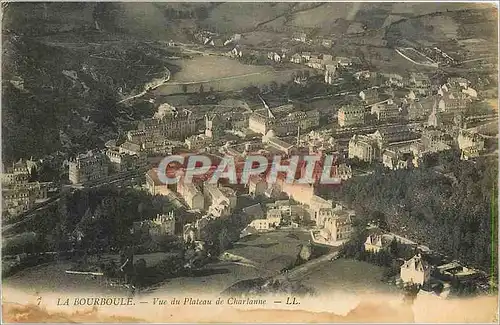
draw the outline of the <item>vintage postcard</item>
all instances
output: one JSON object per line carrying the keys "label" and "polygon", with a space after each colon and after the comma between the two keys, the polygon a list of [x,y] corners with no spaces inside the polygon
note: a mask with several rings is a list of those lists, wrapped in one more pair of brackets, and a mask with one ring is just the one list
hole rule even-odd
{"label": "vintage postcard", "polygon": [[21,2],[2,1],[1,187],[2,191],[2,321],[8,323],[74,322],[91,323],[498,323],[498,4],[481,2]]}

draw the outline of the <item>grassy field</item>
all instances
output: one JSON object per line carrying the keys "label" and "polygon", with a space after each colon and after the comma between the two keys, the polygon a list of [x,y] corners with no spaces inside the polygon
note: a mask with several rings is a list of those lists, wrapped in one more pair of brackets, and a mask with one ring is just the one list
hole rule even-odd
{"label": "grassy field", "polygon": [[169,82],[157,88],[154,92],[155,96],[163,96],[175,94],[181,94],[184,92],[183,85],[187,86],[186,92],[190,93],[199,91],[201,84],[206,92],[211,88],[216,91],[236,91],[249,86],[256,86],[267,85],[274,81],[279,84],[289,81],[293,73],[298,70],[304,70],[304,67],[290,68],[285,68],[282,70],[275,70],[268,66],[255,66],[242,64],[235,60],[224,57],[214,56],[208,56],[204,57],[197,57],[191,60],[177,61],[182,70],[175,74]]}
{"label": "grassy field", "polygon": [[[18,289],[28,293],[41,292],[75,292],[101,294],[123,293],[128,291],[126,289],[106,286],[104,279],[99,277],[93,278],[90,276],[66,274],[65,271],[73,267],[73,263],[65,261],[44,264],[24,270],[10,277],[3,279],[2,284],[5,286]],[[179,292],[198,292],[201,285],[204,293],[219,293],[236,282],[241,280],[255,278],[259,276],[259,272],[257,269],[231,263],[217,263],[207,265],[201,270],[194,271],[191,276],[179,277],[166,280],[145,291],[150,293]],[[148,265],[153,265],[159,262],[158,255],[151,258],[146,258]],[[142,257],[138,255],[136,259]]]}
{"label": "grassy field", "polygon": [[204,294],[218,294],[235,283],[242,280],[253,279],[261,276],[261,272],[254,268],[246,266],[229,263],[220,262],[207,265],[203,269],[193,273],[193,276],[176,277],[165,281],[149,289],[144,291],[145,294],[150,293],[160,294],[169,292],[173,293],[186,292],[201,292]]}
{"label": "grassy field", "polygon": [[182,70],[172,76],[172,82],[197,82],[242,75],[272,71],[271,67],[263,66],[255,66],[242,64],[236,60],[224,57],[214,56],[199,56],[189,60],[180,60],[176,62]]}
{"label": "grassy field", "polygon": [[[73,291],[105,294],[123,292],[124,289],[114,288],[105,285],[104,280],[99,277],[95,278],[88,276],[65,274],[66,270],[72,269],[75,265],[69,261],[60,261],[45,264],[23,270],[3,280],[3,285],[29,292],[48,292]],[[237,282],[242,280],[256,278],[263,275],[263,271],[259,268],[230,262],[219,262],[207,265],[202,269],[193,271],[191,275],[166,280],[147,290],[147,292],[166,292],[197,291],[202,285],[204,293],[219,293]],[[309,237],[307,233],[294,232],[291,236],[289,232],[280,231],[247,237],[236,244],[230,252],[237,253],[262,264],[264,268],[269,267],[273,274],[283,267],[287,266],[290,261],[294,261],[299,251],[299,244],[306,243]],[[166,258],[166,253],[154,253],[142,255],[135,255],[134,260],[144,258],[148,266],[153,266]],[[112,258],[118,260],[117,256],[103,255],[104,260]]]}
{"label": "grassy field", "polygon": [[[25,289],[43,292],[44,291],[55,291],[62,290],[87,292],[106,293],[119,292],[124,290],[103,285],[105,280],[100,277],[94,278],[91,276],[67,274],[64,271],[76,269],[75,264],[70,261],[57,261],[40,265],[20,271],[12,276],[3,279],[3,284],[12,287],[20,289]],[[147,266],[151,267],[159,263],[167,257],[167,253],[152,253],[150,254],[136,255],[133,259],[136,261],[142,258],[146,259]],[[106,254],[102,256],[101,262],[108,262],[112,260],[119,263],[119,255],[114,255]],[[100,263],[90,258],[88,263]]]}
{"label": "grassy field", "polygon": [[300,280],[303,285],[310,287],[316,290],[319,294],[324,293],[330,293],[333,291],[344,291],[357,293],[376,292],[385,292],[397,289],[381,281],[383,269],[382,268],[368,263],[355,260],[345,259],[338,259],[334,261],[329,261],[316,268]]}
{"label": "grassy field", "polygon": [[228,250],[227,252],[234,255],[239,256],[254,262],[263,268],[273,272],[277,272],[288,265],[290,262],[294,262],[300,250],[301,246],[309,241],[310,237],[308,233],[302,232],[277,231],[273,232],[251,235],[243,238],[235,244],[233,249]]}
{"label": "grassy field", "polygon": [[209,27],[219,32],[242,32],[250,30],[254,28],[260,23],[274,18],[284,13],[291,5],[290,3],[233,3],[229,2],[220,4],[211,11],[209,16],[210,17],[203,22]]}

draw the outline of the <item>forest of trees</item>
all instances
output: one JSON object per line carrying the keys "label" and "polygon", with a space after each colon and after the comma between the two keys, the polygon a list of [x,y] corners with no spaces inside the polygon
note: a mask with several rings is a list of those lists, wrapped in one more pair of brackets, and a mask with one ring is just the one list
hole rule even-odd
{"label": "forest of trees", "polygon": [[[489,272],[497,274],[497,262],[491,259],[497,255],[497,237],[496,230],[498,226],[497,213],[497,185],[498,169],[496,157],[484,157],[474,161],[460,161],[456,155],[449,155],[444,157],[429,157],[421,168],[410,170],[400,170],[396,171],[380,170],[368,176],[349,180],[335,196],[356,210],[358,216],[366,222],[370,221],[374,211],[380,211],[389,230],[408,237],[437,251]],[[435,168],[438,163],[440,168]]]}
{"label": "forest of trees", "polygon": [[97,189],[88,189],[77,191],[73,193],[63,193],[59,203],[44,210],[25,224],[23,229],[25,233],[32,232],[36,234],[35,240],[21,241],[3,247],[3,254],[17,254],[25,252],[58,251],[63,251],[75,248],[85,251],[101,251],[118,250],[130,244],[133,238],[130,233],[133,222],[152,219],[159,213],[166,213],[173,208],[163,196],[153,196],[146,192],[132,189],[122,189],[110,187],[102,187]]}

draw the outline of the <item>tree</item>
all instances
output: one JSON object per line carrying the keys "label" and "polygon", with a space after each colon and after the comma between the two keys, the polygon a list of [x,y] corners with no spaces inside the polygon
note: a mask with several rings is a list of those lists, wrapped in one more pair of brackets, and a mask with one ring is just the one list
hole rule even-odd
{"label": "tree", "polygon": [[276,92],[278,88],[278,86],[277,82],[274,81],[270,83],[270,88],[271,92]]}
{"label": "tree", "polygon": [[385,214],[379,211],[373,211],[371,217],[371,221],[375,223],[380,229],[385,230],[389,230],[388,227],[389,229],[387,222]]}

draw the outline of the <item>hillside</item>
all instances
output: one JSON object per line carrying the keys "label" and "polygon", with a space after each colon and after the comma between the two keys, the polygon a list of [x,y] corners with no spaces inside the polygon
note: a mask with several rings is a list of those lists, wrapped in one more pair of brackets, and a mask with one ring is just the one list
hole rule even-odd
{"label": "hillside", "polygon": [[497,157],[484,157],[474,162],[460,161],[457,155],[436,155],[428,157],[422,167],[411,171],[396,171],[376,172],[366,177],[350,179],[342,188],[341,193],[337,193],[337,198],[356,208],[357,214],[368,221],[377,213],[381,213],[391,231],[426,245],[434,250],[492,272],[497,272],[496,265],[490,264],[498,247],[494,245],[493,230],[498,227],[497,221],[492,214],[497,210],[498,202],[497,197],[498,161]]}
{"label": "hillside", "polygon": [[[125,2],[91,3],[8,3],[3,6],[2,70],[3,106],[3,161],[7,162],[32,156],[38,157],[58,151],[73,153],[92,148],[126,128],[131,121],[152,112],[147,111],[139,112],[130,107],[116,104],[121,98],[143,91],[145,83],[162,76],[167,69],[174,74],[177,68],[166,61],[167,56],[175,54],[164,42],[170,40],[191,42],[194,30],[205,29],[225,34],[242,33],[242,43],[247,45],[268,44],[280,45],[295,31],[304,31],[312,35],[336,35],[383,28],[376,37],[415,39],[425,33],[425,40],[437,42],[457,37],[475,37],[479,34],[496,40],[497,31],[491,19],[495,18],[496,10],[489,19],[475,18],[465,22],[449,12],[470,7],[477,8],[488,5],[465,4],[417,3],[232,3],[135,3]],[[341,47],[337,50],[370,55],[371,49],[343,45],[340,39]],[[386,51],[389,58],[394,56],[390,49],[377,49]]]}

